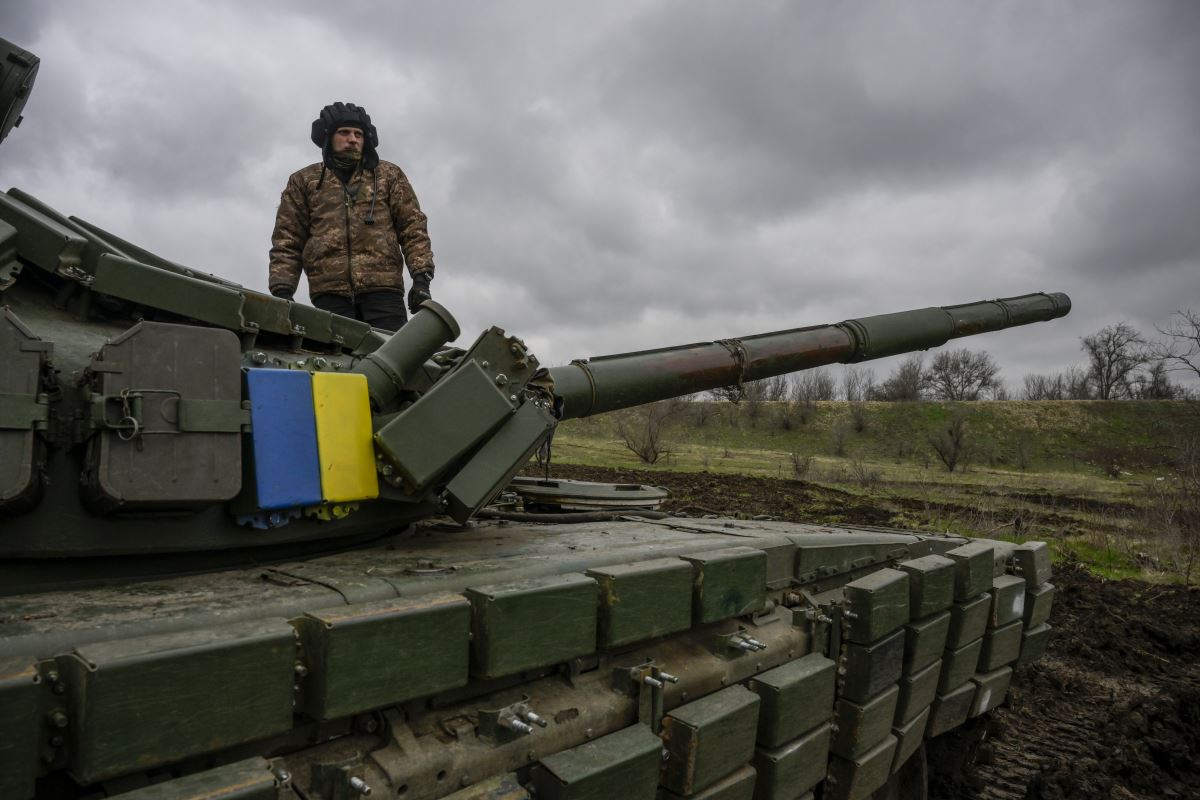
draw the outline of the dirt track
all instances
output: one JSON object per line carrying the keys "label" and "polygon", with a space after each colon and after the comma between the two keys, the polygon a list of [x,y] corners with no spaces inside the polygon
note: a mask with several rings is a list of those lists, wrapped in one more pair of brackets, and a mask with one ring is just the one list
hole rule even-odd
{"label": "dirt track", "polygon": [[[1200,798],[1200,589],[1097,579],[1075,563],[1060,563],[1055,570],[1057,593],[1051,620],[1055,632],[1044,659],[1020,670],[1004,705],[977,731],[979,743],[970,748],[975,762],[963,772],[935,774],[932,798],[994,800],[1013,798],[1056,800],[1060,798]],[[890,513],[852,495],[796,481],[735,476],[614,470],[556,464],[553,477],[666,485],[673,495],[666,509],[733,515],[768,514],[783,520],[885,525]]]}

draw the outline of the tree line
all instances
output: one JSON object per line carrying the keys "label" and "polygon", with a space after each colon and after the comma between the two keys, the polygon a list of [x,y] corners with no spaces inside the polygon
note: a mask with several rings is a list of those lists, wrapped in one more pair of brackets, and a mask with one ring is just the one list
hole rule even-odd
{"label": "tree line", "polygon": [[1024,375],[1019,395],[1013,396],[1000,375],[1000,367],[987,351],[964,348],[939,351],[927,364],[924,354],[914,354],[903,360],[881,381],[871,368],[851,366],[842,371],[840,382],[831,372],[819,369],[727,387],[711,392],[713,398],[754,403],[761,401],[787,401],[803,409],[817,402],[833,400],[910,402],[924,400],[961,401],[990,400],[1116,400],[1137,399],[1170,400],[1197,397],[1196,381],[1200,381],[1200,313],[1190,309],[1176,312],[1166,327],[1156,329],[1157,336],[1149,339],[1124,321],[1109,325],[1080,340],[1084,361],[1056,373]]}

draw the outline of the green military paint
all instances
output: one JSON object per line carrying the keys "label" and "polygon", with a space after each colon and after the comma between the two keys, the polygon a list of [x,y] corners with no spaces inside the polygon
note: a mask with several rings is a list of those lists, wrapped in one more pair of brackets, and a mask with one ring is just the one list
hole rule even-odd
{"label": "green military paint", "polygon": [[932,704],[930,717],[926,730],[926,738],[932,738],[960,726],[967,720],[976,693],[976,685],[972,680],[967,682],[947,693],[939,693]]}
{"label": "green military paint", "polygon": [[1055,592],[1054,584],[1044,583],[1040,586],[1026,590],[1023,621],[1026,629],[1032,629],[1048,621],[1052,606]]}
{"label": "green military paint", "polygon": [[460,595],[446,594],[346,606],[309,614],[292,622],[301,635],[308,672],[303,682],[304,710],[316,719],[326,720],[386,706],[467,684],[470,631],[470,603]]}
{"label": "green military paint", "polygon": [[990,672],[998,669],[1017,660],[1020,654],[1022,633],[1023,629],[1020,619],[999,628],[989,628],[982,639],[982,646],[977,669],[981,672]]}
{"label": "green military paint", "polygon": [[284,619],[267,619],[193,631],[84,645],[57,661],[70,687],[71,747],[70,770],[81,782],[88,783],[281,733],[292,728],[293,673],[297,652],[293,629]]}
{"label": "green military paint", "polygon": [[1038,660],[1045,653],[1053,627],[1048,624],[1043,624],[1027,630],[1023,633],[1021,649],[1018,664],[1023,665]]}
{"label": "green military paint", "polygon": [[992,545],[977,540],[948,551],[945,555],[955,562],[955,600],[960,603],[970,600],[991,589],[994,575],[994,549]]}
{"label": "green military paint", "polygon": [[768,748],[779,747],[829,720],[834,700],[835,680],[835,662],[818,653],[812,653],[803,657],[762,673],[749,681],[748,687],[758,694],[761,700],[757,738],[759,744]]}
{"label": "green military paint", "polygon": [[976,717],[988,712],[1000,705],[1004,698],[1011,682],[1013,671],[1010,667],[1004,666],[992,671],[979,673],[971,680],[977,688],[973,699],[970,717]]}
{"label": "green military paint", "polygon": [[797,545],[787,537],[781,536],[757,540],[754,546],[767,554],[766,579],[766,585],[769,589],[776,590],[790,587],[793,583],[795,572]]}
{"label": "green military paint", "polygon": [[687,796],[704,789],[748,762],[753,755],[760,701],[758,695],[737,684],[677,708],[663,719],[662,737],[669,756],[663,765],[659,782],[672,792]]}
{"label": "green military paint", "polygon": [[502,490],[549,436],[556,423],[551,413],[546,409],[532,403],[525,403],[507,419],[447,484],[445,495],[447,514],[460,523],[464,523]]}
{"label": "green military paint", "polygon": [[849,641],[864,644],[872,643],[904,625],[909,621],[909,577],[907,573],[897,570],[885,568],[847,584],[844,588],[846,607],[845,635]]}
{"label": "green military paint", "polygon": [[991,603],[991,595],[985,593],[967,601],[953,603],[950,610],[951,618],[947,635],[946,648],[951,650],[960,648],[980,638],[986,629]]}
{"label": "green military paint", "polygon": [[586,574],[594,579],[599,587],[599,640],[601,648],[613,648],[689,629],[692,616],[692,567],[689,562],[676,558],[661,558],[634,563],[609,566],[589,570]]}
{"label": "green military paint", "polygon": [[0,738],[0,797],[26,798],[33,796],[37,772],[40,721],[39,704],[40,678],[32,661],[16,657],[0,659],[0,731],[6,732]]}
{"label": "green military paint", "polygon": [[891,768],[891,772],[897,772],[904,764],[919,748],[924,738],[927,725],[930,715],[930,710],[927,706],[911,720],[899,726],[893,727],[892,734],[897,738],[897,746],[894,760]]}
{"label": "green military paint", "polygon": [[955,580],[955,562],[951,559],[938,555],[931,555],[897,564],[897,568],[909,574],[910,600],[910,614],[912,619],[921,619],[948,609],[954,598]]}
{"label": "green military paint", "polygon": [[937,691],[942,661],[938,660],[915,674],[902,676],[898,683],[899,694],[894,721],[894,725],[899,726],[906,724],[932,703]]}
{"label": "green military paint", "polygon": [[1018,572],[1025,580],[1029,588],[1037,588],[1046,583],[1052,576],[1049,547],[1043,542],[1027,542],[1018,546],[1013,553],[1013,558]]}
{"label": "green military paint", "polygon": [[930,664],[940,658],[945,648],[950,625],[950,611],[944,611],[911,623],[905,626],[905,640],[903,674],[911,675],[922,670]]}
{"label": "green military paint", "polygon": [[92,287],[95,291],[179,314],[231,330],[240,330],[245,326],[241,310],[244,300],[239,290],[208,281],[162,270],[128,259],[103,253],[98,259]]}
{"label": "green military paint", "polygon": [[153,785],[118,795],[113,800],[218,800],[276,800],[281,796],[278,787],[279,783],[268,761],[259,756],[165,782]]}
{"label": "green military paint", "polygon": [[705,624],[757,612],[764,608],[766,597],[766,553],[753,547],[734,547],[715,551],[683,556],[693,567],[693,617],[695,624]]}
{"label": "green military paint", "polygon": [[636,725],[546,757],[532,770],[531,777],[539,800],[609,800],[618,796],[627,800],[655,800],[657,789],[662,742],[646,725]]}
{"label": "green military paint", "polygon": [[756,795],[757,800],[792,800],[798,793],[806,791],[824,779],[828,760],[831,731],[829,723],[825,723],[802,737],[776,748],[757,747],[753,763],[758,775]]}
{"label": "green military paint", "polygon": [[847,759],[857,759],[879,744],[889,733],[894,719],[899,693],[898,687],[894,685],[862,705],[839,697],[835,711],[835,721],[838,728],[830,750]]}
{"label": "green military paint", "polygon": [[829,773],[832,780],[827,783],[823,795],[823,800],[864,800],[887,782],[898,742],[894,736],[888,735],[872,749],[852,759],[836,756],[830,760]]}
{"label": "green military paint", "polygon": [[993,579],[989,612],[988,628],[997,628],[1022,619],[1024,613],[1025,591],[1025,582],[1023,578],[1011,575],[1002,575]]}
{"label": "green military paint", "polygon": [[898,680],[902,673],[905,648],[905,630],[898,630],[868,645],[849,642],[844,645],[841,664],[843,671],[839,677],[839,696],[857,703],[865,703],[868,699],[877,695]]}
{"label": "green military paint", "polygon": [[[757,772],[752,766],[746,766],[726,777],[704,790],[690,796],[690,800],[752,800],[755,795]],[[660,793],[660,800],[682,800],[682,796],[663,788]]]}
{"label": "green military paint", "polygon": [[556,663],[594,652],[596,641],[597,587],[593,579],[579,573],[567,573],[557,576],[469,588],[466,593],[472,607],[472,672],[480,678],[494,678]]}
{"label": "green military paint", "polygon": [[943,652],[942,665],[938,688],[939,693],[945,693],[960,686],[974,675],[978,665],[983,643],[982,637],[960,648],[952,650],[948,649]]}
{"label": "green military paint", "polygon": [[387,423],[375,435],[376,448],[414,489],[424,489],[449,470],[512,415],[513,405],[478,364],[472,360],[463,364],[416,402]]}

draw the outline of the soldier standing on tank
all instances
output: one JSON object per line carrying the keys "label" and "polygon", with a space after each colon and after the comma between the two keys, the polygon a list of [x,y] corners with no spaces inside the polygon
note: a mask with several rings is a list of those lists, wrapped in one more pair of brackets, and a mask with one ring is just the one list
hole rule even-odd
{"label": "soldier standing on tank", "polygon": [[317,308],[368,322],[374,326],[394,332],[406,322],[403,270],[406,264],[413,281],[407,297],[409,310],[415,313],[421,302],[430,298],[430,283],[435,272],[426,218],[405,173],[395,164],[379,160],[377,131],[363,107],[339,102],[326,106],[312,125],[311,140],[322,149],[323,160],[291,174],[281,197],[270,250],[269,287],[273,296],[292,299],[302,271],[307,275],[312,303]]}

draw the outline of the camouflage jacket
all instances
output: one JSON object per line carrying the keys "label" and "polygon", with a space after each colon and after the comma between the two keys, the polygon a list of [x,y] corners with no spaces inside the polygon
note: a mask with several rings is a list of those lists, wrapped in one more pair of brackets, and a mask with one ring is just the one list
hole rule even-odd
{"label": "camouflage jacket", "polygon": [[[397,165],[382,160],[374,170],[359,170],[345,186],[331,170],[326,170],[322,181],[322,163],[312,164],[291,175],[283,192],[272,237],[269,266],[269,286],[272,292],[280,288],[295,290],[302,270],[308,277],[310,295],[330,293],[347,296],[378,290],[402,290],[404,263],[413,275],[433,275],[434,267],[426,217],[406,176]],[[367,224],[374,200],[373,224]]]}

